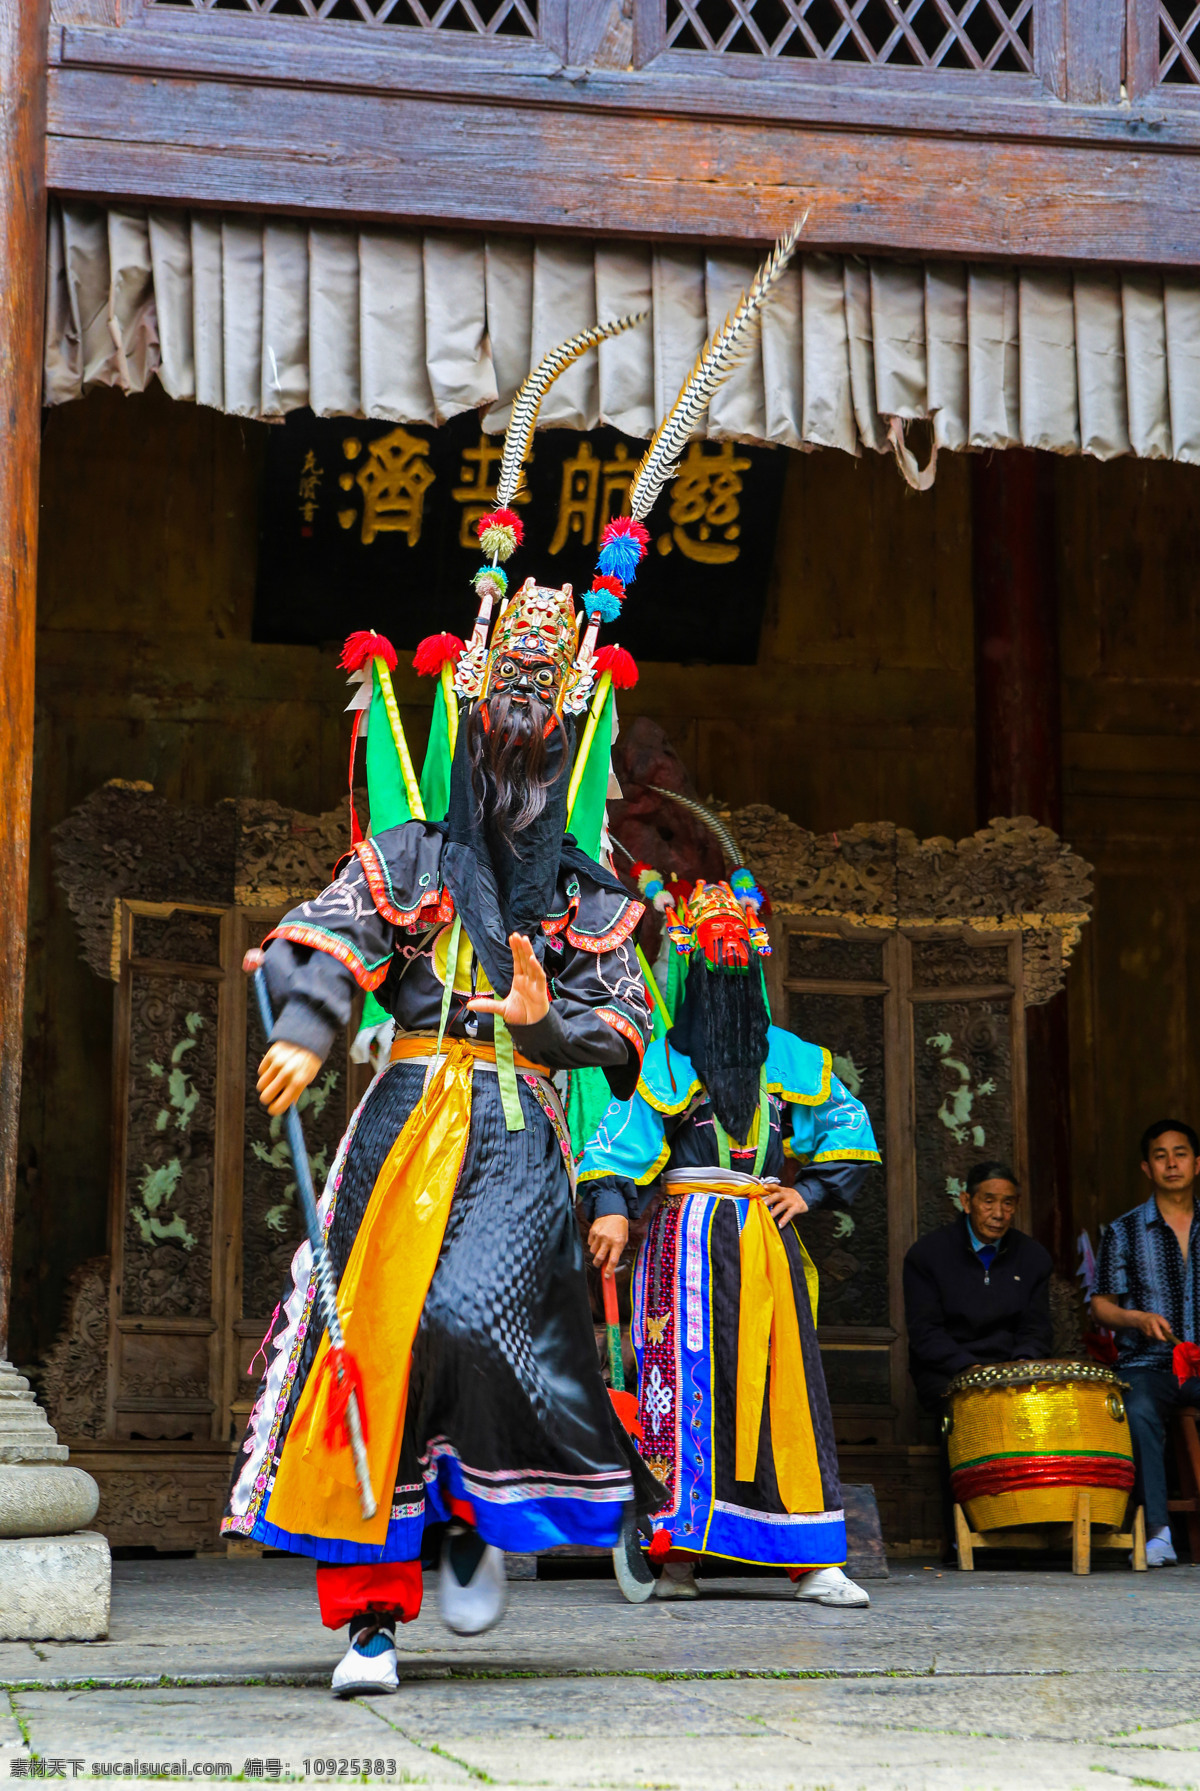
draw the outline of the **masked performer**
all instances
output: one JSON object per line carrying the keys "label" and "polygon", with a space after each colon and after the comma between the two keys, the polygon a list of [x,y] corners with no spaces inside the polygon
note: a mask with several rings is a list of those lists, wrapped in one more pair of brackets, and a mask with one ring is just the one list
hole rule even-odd
{"label": "masked performer", "polygon": [[458,735],[446,823],[411,820],[359,843],[339,880],[276,927],[263,963],[277,1020],[260,1075],[261,1097],[279,1112],[315,1077],[360,988],[373,991],[396,1024],[395,1043],[343,1139],[319,1210],[338,1280],[346,1343],[362,1376],[372,1486],[381,1497],[377,1517],[362,1521],[348,1452],[329,1447],[331,1387],[313,1314],[312,1251],[304,1244],[267,1347],[274,1356],[251,1420],[224,1530],[315,1557],[323,1622],[350,1625],[351,1646],[333,1681],[340,1693],[397,1686],[393,1627],[420,1610],[422,1533],[427,1522],[453,1519],[442,1559],[442,1610],[451,1627],[473,1634],[497,1619],[503,1600],[502,1550],[617,1542],[624,1506],[661,1497],[615,1419],[599,1372],[570,1194],[570,1147],[551,1071],[600,1065],[615,1095],[632,1093],[649,1025],[648,1001],[631,934],[643,908],[564,834],[575,728],[562,706],[578,650],[572,596],[527,584],[501,614],[487,660],[484,690]]}
{"label": "masked performer", "polygon": [[[878,1154],[865,1109],[832,1074],[830,1053],[770,1024],[758,956],[770,949],[759,915],[763,899],[749,871],[737,869],[728,883],[698,884],[678,908],[668,905],[660,876],[638,865],[642,890],[664,907],[673,944],[689,957],[683,996],[671,1030],[648,1049],[633,1100],[614,1099],[586,1151],[580,1169],[580,1201],[591,1223],[589,1242],[596,1262],[614,1266],[659,1177],[663,1192],[635,1268],[632,1333],[638,1362],[642,1456],[670,1492],[670,1505],[655,1518],[650,1558],[663,1561],[657,1597],[696,1597],[695,1562],[704,1555],[785,1568],[796,1584],[796,1598],[832,1605],[866,1606],[870,1598],[844,1574],[846,1536],[831,1415],[816,1337],[817,1276],[794,1221],[832,1191],[849,1200]],[[794,1189],[781,1184],[785,1156],[803,1165]],[[724,829],[730,856],[741,856]],[[621,1582],[632,1599],[645,1594]]]}
{"label": "masked performer", "polygon": [[[544,358],[514,398],[497,484],[498,509],[476,525],[487,562],[475,577],[480,609],[469,643],[443,635],[421,644],[413,666],[439,675],[428,755],[418,784],[390,679],[396,656],[379,635],[352,636],[344,662],[360,682],[354,740],[365,713],[372,838],[360,839],[338,881],[276,927],[262,965],[277,1019],[259,1077],[260,1098],[282,1113],[313,1079],[361,989],[368,992],[364,1019],[385,1060],[342,1140],[318,1210],[334,1272],[346,1353],[332,1352],[314,1307],[320,1265],[304,1243],[266,1342],[268,1362],[231,1490],[223,1531],[316,1558],[323,1622],[350,1627],[350,1645],[333,1678],[338,1693],[397,1688],[394,1624],[418,1613],[425,1525],[447,1523],[439,1582],[443,1618],[460,1633],[481,1633],[504,1608],[503,1550],[615,1544],[665,1496],[616,1419],[601,1379],[570,1192],[574,1158],[551,1072],[602,1070],[615,1097],[632,1095],[650,1026],[646,985],[632,936],[643,908],[599,862],[615,715],[613,690],[637,675],[627,654],[594,647],[600,622],[614,620],[649,538],[642,521],[796,245],[793,232],[769,259],[731,319],[715,336],[656,435],[629,489],[630,514],[606,522],[582,640],[571,593],[526,582],[510,599],[503,567],[523,533],[513,509],[540,402],[551,381],[588,347],[642,321],[637,316],[585,331]],[[365,1414],[368,1496],[360,1500],[363,1462],[341,1443],[354,1435],[350,1388]]]}

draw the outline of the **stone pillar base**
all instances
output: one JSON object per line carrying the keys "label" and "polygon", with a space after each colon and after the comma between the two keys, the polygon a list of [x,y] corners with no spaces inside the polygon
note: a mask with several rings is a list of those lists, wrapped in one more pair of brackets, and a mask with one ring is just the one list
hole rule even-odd
{"label": "stone pillar base", "polygon": [[108,1540],[97,1532],[81,1531],[76,1534],[0,1540],[0,1640],[28,1640],[88,1641],[103,1638],[108,1632],[111,1582],[111,1561]]}

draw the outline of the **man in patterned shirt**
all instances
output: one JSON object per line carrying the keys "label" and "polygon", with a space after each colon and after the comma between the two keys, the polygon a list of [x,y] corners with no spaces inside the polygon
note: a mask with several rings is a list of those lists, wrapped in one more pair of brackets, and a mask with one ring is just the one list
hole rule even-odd
{"label": "man in patterned shirt", "polygon": [[1165,1118],[1150,1126],[1142,1136],[1142,1170],[1153,1186],[1149,1199],[1110,1224],[1102,1240],[1091,1312],[1097,1322],[1118,1332],[1119,1370],[1130,1385],[1126,1403],[1142,1501],[1145,1506],[1148,1566],[1162,1566],[1176,1562],[1169,1529],[1164,1437],[1169,1416],[1181,1404],[1200,1404],[1200,1378],[1178,1381],[1171,1366],[1175,1342],[1200,1342],[1200,1201],[1195,1193],[1200,1139],[1190,1124]]}

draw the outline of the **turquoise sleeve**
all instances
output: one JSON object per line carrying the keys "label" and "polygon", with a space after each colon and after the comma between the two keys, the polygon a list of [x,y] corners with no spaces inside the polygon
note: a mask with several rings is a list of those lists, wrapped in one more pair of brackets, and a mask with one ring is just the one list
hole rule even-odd
{"label": "turquoise sleeve", "polygon": [[652,1181],[669,1159],[670,1149],[664,1138],[662,1117],[638,1093],[628,1101],[611,1100],[586,1148],[579,1167],[579,1182],[613,1175],[642,1186]]}
{"label": "turquoise sleeve", "polygon": [[785,1153],[805,1164],[839,1160],[877,1162],[881,1160],[866,1109],[835,1076],[831,1075],[829,1091],[824,1101],[816,1104],[797,1104],[792,1107],[793,1121],[791,1137],[785,1146]]}

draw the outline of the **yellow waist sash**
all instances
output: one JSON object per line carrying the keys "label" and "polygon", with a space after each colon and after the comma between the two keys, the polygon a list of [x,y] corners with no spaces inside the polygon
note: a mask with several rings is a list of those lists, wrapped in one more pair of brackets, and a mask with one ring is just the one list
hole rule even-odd
{"label": "yellow waist sash", "polygon": [[[769,1185],[735,1171],[671,1171],[663,1178],[667,1197],[700,1194],[747,1200],[748,1206],[740,1233],[740,1293],[736,1393],[735,1479],[750,1482],[755,1479],[768,1374],[771,1444],[780,1499],[788,1513],[821,1511],[823,1498],[789,1258],[778,1226],[762,1200]],[[818,1272],[797,1236],[815,1326],[817,1313]]]}
{"label": "yellow waist sash", "polygon": [[[391,1048],[390,1060],[394,1062],[411,1059],[433,1060],[438,1054],[436,1035],[402,1035],[395,1039]],[[479,1063],[495,1067],[498,1061],[494,1044],[474,1040],[452,1039],[450,1043],[461,1046]],[[529,1060],[514,1049],[513,1060],[516,1067],[533,1072],[548,1079],[553,1073],[548,1067]]]}
{"label": "yellow waist sash", "polygon": [[[438,1258],[469,1135],[472,1075],[481,1047],[446,1039],[442,1056],[379,1172],[337,1292],[346,1345],[361,1368],[371,1482],[380,1506],[373,1520],[362,1520],[352,1458],[347,1447],[326,1448],[324,1438],[331,1377],[321,1372],[330,1343],[323,1336],[285,1441],[266,1514],[269,1521],[291,1532],[377,1545],[386,1539],[404,1428],[413,1343]],[[433,1055],[435,1039],[400,1040],[419,1049],[406,1055]]]}

